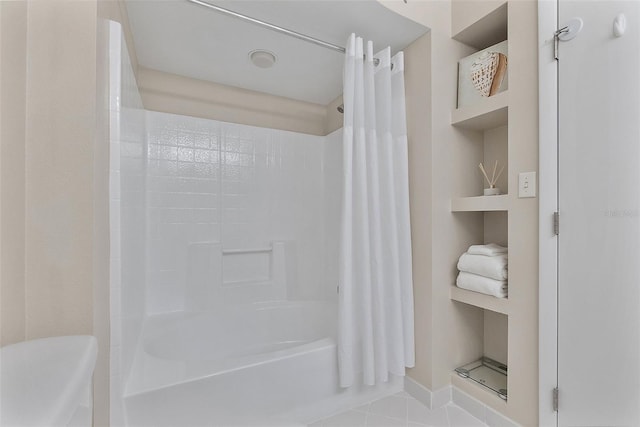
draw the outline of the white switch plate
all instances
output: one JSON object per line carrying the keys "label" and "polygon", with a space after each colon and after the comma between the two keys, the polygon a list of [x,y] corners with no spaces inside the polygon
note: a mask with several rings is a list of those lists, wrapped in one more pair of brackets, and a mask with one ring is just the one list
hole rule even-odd
{"label": "white switch plate", "polygon": [[529,198],[536,197],[536,172],[525,172],[519,174],[519,189],[518,198]]}

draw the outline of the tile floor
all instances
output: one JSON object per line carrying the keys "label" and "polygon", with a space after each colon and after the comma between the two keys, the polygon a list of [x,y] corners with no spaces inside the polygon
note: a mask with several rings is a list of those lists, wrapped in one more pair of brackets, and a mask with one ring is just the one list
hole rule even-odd
{"label": "tile floor", "polygon": [[314,423],[308,427],[423,427],[427,426],[440,427],[483,427],[485,424],[462,409],[452,403],[440,408],[431,410],[405,392],[401,392],[352,409]]}

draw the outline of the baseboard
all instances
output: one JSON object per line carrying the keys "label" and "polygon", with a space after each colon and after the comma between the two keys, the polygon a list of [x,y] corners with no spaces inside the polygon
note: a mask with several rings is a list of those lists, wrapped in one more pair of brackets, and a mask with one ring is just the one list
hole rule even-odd
{"label": "baseboard", "polygon": [[518,427],[518,424],[505,416],[497,412],[480,401],[462,391],[454,386],[446,386],[434,392],[407,376],[404,377],[404,391],[429,408],[434,409],[444,406],[452,402],[486,424],[490,427]]}
{"label": "baseboard", "polygon": [[452,402],[486,424],[490,427],[519,427],[517,423],[496,411],[473,397],[462,391],[454,386],[451,386],[451,392]]}
{"label": "baseboard", "polygon": [[452,401],[452,386],[446,386],[442,388],[433,392],[432,395],[432,404],[431,408],[433,409],[441,407],[446,405]]}
{"label": "baseboard", "polygon": [[433,392],[421,384],[409,377],[405,375],[404,384],[404,391],[429,408],[432,409],[438,408],[447,404],[452,401],[451,390],[451,386],[446,386]]}

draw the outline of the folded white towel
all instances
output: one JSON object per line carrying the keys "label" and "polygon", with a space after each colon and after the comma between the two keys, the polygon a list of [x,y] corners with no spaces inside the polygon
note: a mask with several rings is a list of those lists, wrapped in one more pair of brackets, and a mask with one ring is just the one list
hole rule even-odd
{"label": "folded white towel", "polygon": [[467,253],[474,255],[495,256],[501,254],[505,254],[508,252],[508,248],[500,246],[496,244],[490,243],[492,244],[480,245],[473,245],[469,247]]}
{"label": "folded white towel", "polygon": [[457,266],[460,271],[467,272],[497,280],[506,280],[508,277],[508,258],[507,254],[502,254],[494,256],[474,255],[466,253],[460,257]]}
{"label": "folded white towel", "polygon": [[500,281],[465,272],[460,272],[456,281],[456,285],[461,288],[494,296],[500,298],[508,297],[508,287],[506,281]]}

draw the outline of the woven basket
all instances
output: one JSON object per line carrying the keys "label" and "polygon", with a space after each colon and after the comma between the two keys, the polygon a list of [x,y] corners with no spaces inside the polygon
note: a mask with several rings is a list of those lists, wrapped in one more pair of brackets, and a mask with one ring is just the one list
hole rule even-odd
{"label": "woven basket", "polygon": [[507,65],[507,56],[498,52],[485,52],[473,62],[470,69],[471,79],[474,86],[483,97],[489,97],[495,94],[499,91],[502,81],[506,73]]}

